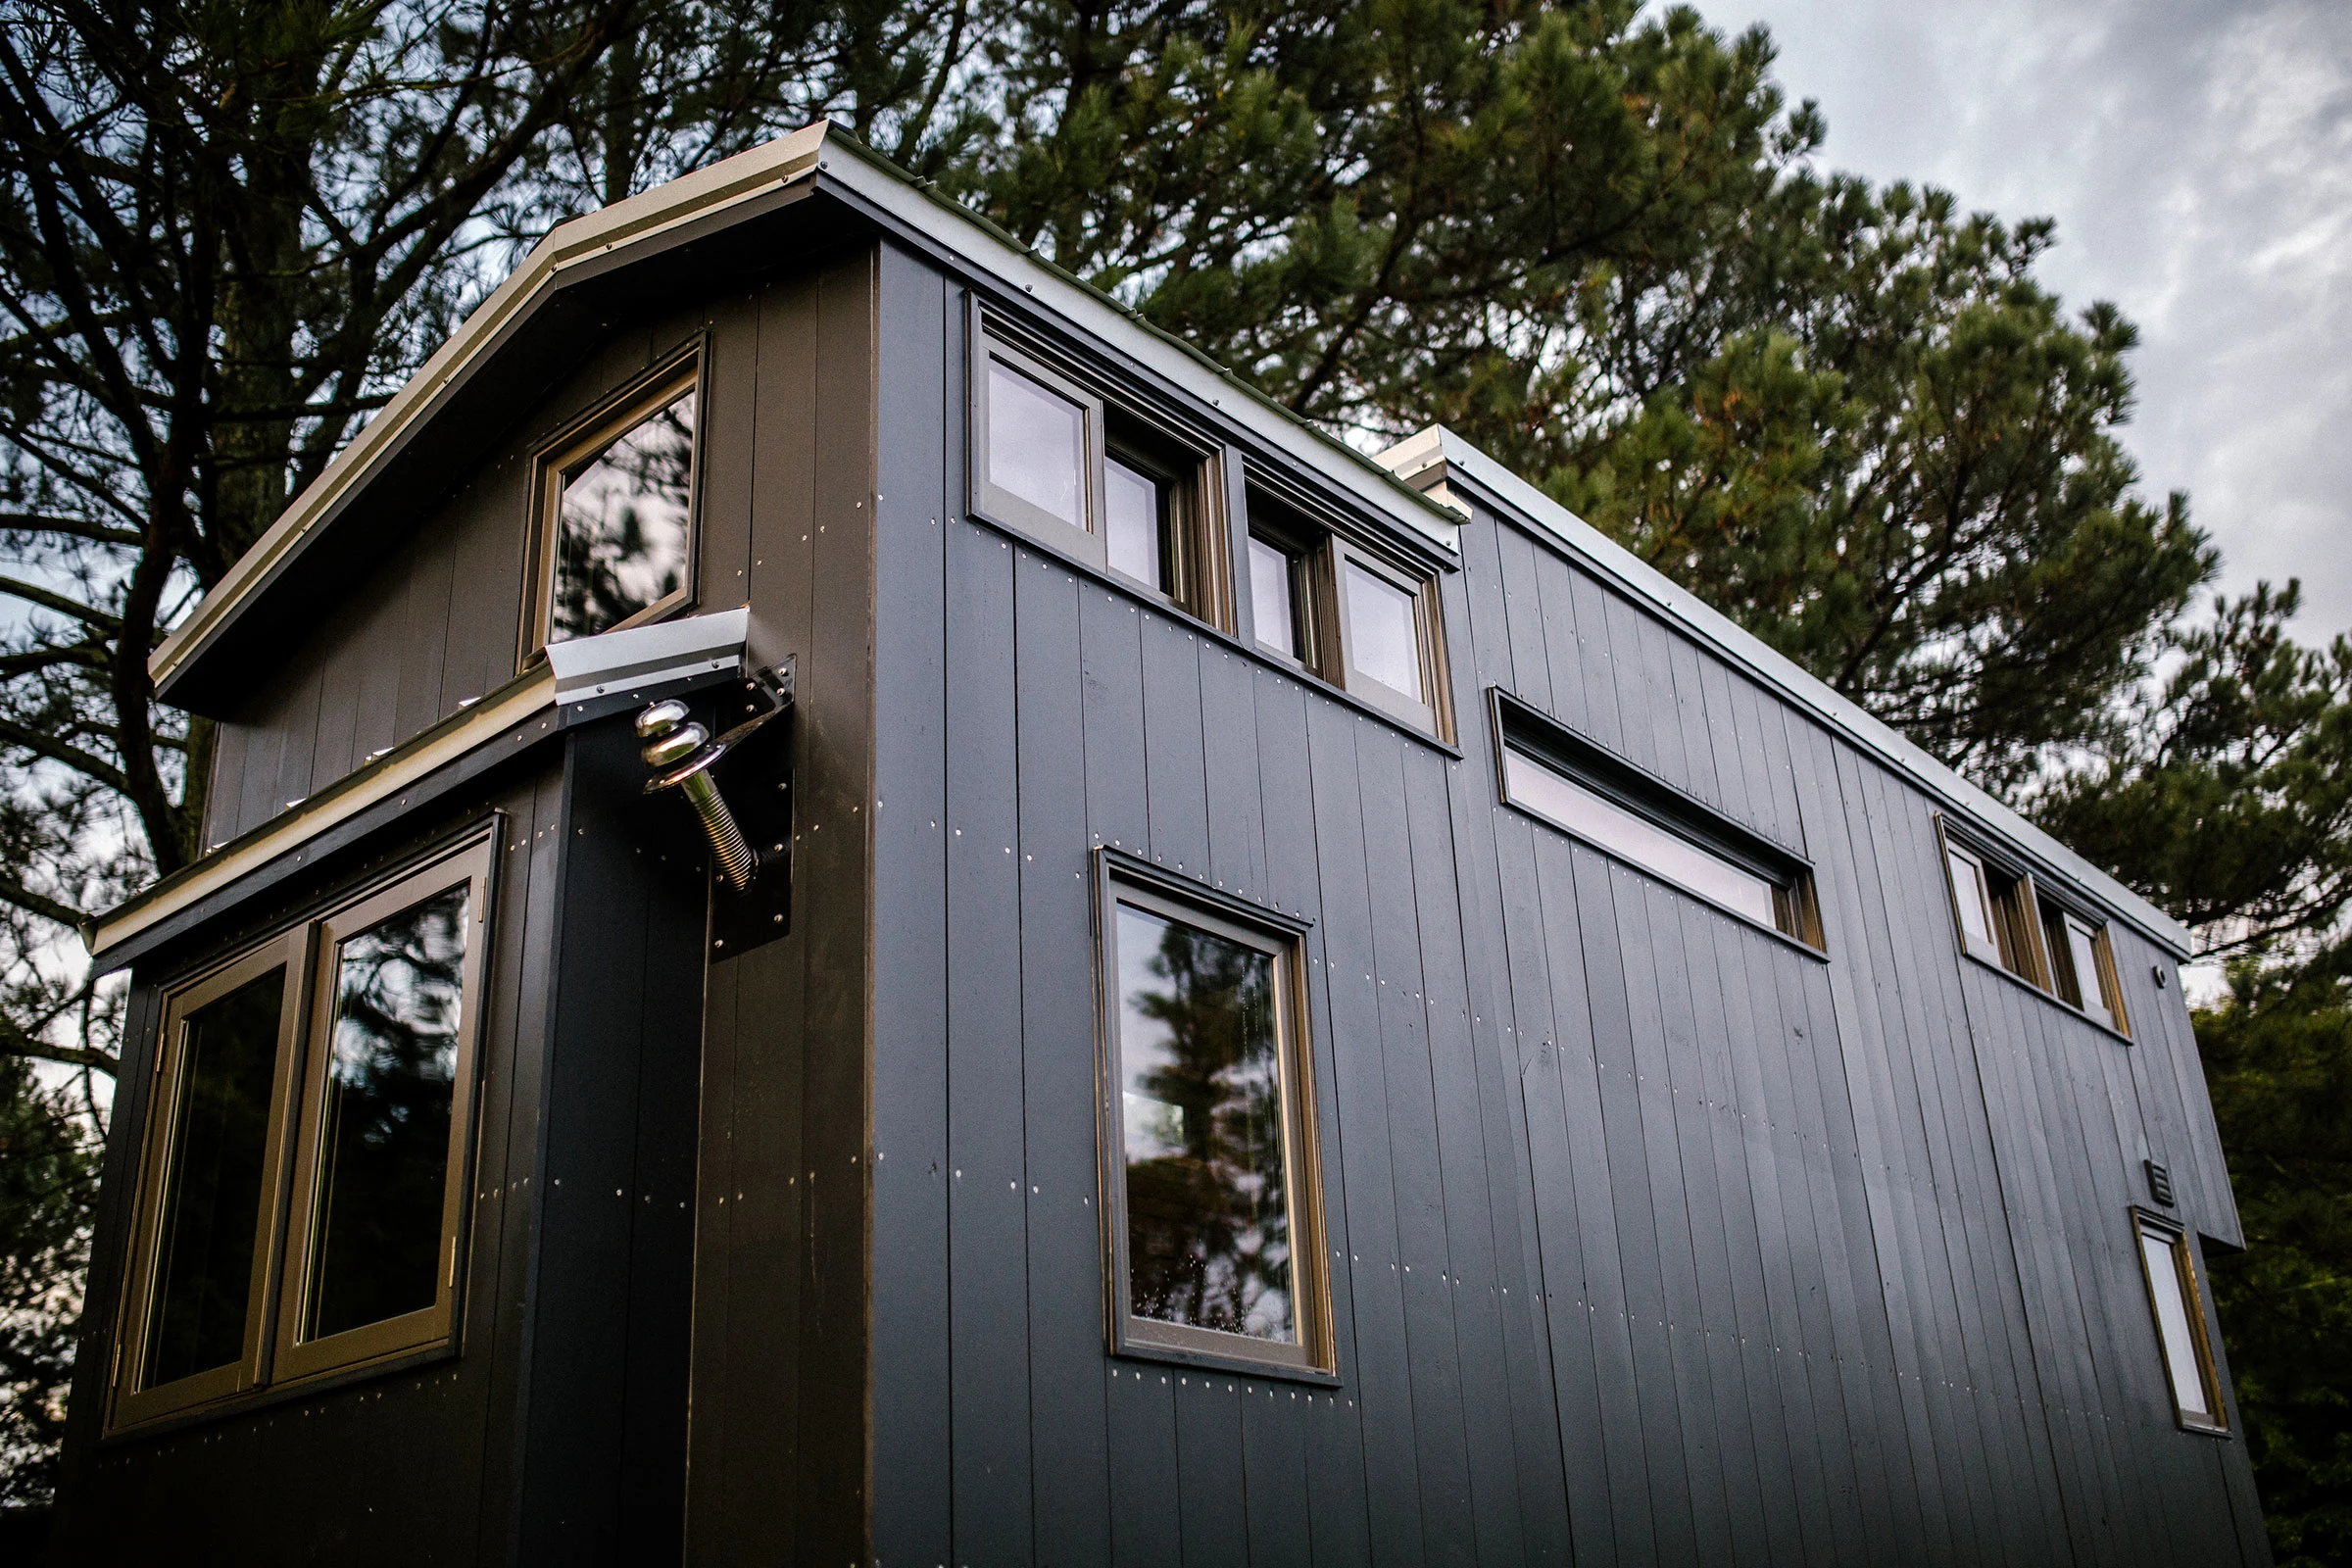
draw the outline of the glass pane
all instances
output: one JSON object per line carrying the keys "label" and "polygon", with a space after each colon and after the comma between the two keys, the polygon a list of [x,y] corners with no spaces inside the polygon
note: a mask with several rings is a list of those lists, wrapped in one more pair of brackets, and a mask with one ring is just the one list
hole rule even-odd
{"label": "glass pane", "polygon": [[1981,868],[1973,858],[1953,850],[1947,857],[1962,927],[1970,937],[1989,947],[1997,946],[1991,930],[1984,884]]}
{"label": "glass pane", "polygon": [[317,1339],[432,1305],[436,1299],[467,923],[467,888],[460,885],[343,941],[338,947],[334,1014],[324,1091],[309,1283],[302,1338]]}
{"label": "glass pane", "polygon": [[1059,519],[1081,529],[1087,526],[1084,508],[1085,410],[1000,363],[991,361],[987,415],[989,481]]}
{"label": "glass pane", "polygon": [[1292,1343],[1298,1338],[1291,1285],[1290,1227],[1273,959],[1260,951],[1121,905],[1117,935],[1121,1009],[1119,1036],[1132,1309],[1139,1317]]}
{"label": "glass pane", "polygon": [[269,1130],[269,1113],[285,984],[281,966],[196,1009],[186,1020],[177,1102],[167,1174],[141,1388],[154,1388],[238,1361],[243,1355]]}
{"label": "glass pane", "polygon": [[689,568],[691,463],[696,398],[690,391],[640,423],[564,478],[548,638],[559,641],[605,631],[681,588]]}
{"label": "glass pane", "polygon": [[2062,1000],[2080,1007],[2083,1002],[2083,994],[2081,988],[2081,974],[2069,937],[2069,922],[2054,908],[2045,905],[2043,910],[2043,931],[2055,991]]}
{"label": "glass pane", "polygon": [[1115,570],[1163,590],[1167,588],[1163,561],[1163,488],[1156,480],[1113,458],[1105,461],[1106,540],[1108,564]]}
{"label": "glass pane", "polygon": [[2176,1244],[2172,1238],[2142,1230],[2140,1238],[2153,1292],[2160,1338],[2176,1403],[2181,1411],[2209,1420],[2214,1418],[2204,1387]]}
{"label": "glass pane", "polygon": [[1251,589],[1256,640],[1293,658],[1302,658],[1298,631],[1294,594],[1292,558],[1284,551],[1254,536],[1249,540]]}
{"label": "glass pane", "polygon": [[1348,660],[1352,668],[1414,700],[1425,701],[1422,685],[1414,596],[1350,560],[1345,569],[1348,599]]}
{"label": "glass pane", "polygon": [[2105,1016],[2109,1014],[2094,934],[2077,921],[2070,919],[2065,922],[2067,945],[2079,994],[2075,1000],[2087,1010]]}
{"label": "glass pane", "polygon": [[1641,866],[1728,906],[1764,924],[1788,931],[1783,916],[1792,909],[1788,900],[1775,901],[1775,883],[1718,857],[1516,751],[1505,750],[1505,781],[1509,799]]}

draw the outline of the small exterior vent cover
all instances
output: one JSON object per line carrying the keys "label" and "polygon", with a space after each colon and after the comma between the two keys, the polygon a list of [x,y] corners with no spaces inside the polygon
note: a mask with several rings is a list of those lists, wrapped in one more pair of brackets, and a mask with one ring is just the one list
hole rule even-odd
{"label": "small exterior vent cover", "polygon": [[2159,1206],[2170,1207],[2175,1206],[2176,1197],[2171,1176],[2167,1165],[2151,1159],[2143,1161],[2151,1198]]}

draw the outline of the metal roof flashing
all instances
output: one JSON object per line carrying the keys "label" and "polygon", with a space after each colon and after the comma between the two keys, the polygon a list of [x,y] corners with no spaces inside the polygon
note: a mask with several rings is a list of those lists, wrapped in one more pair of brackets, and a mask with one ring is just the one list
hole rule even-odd
{"label": "metal roof flashing", "polygon": [[1384,450],[1375,458],[1402,480],[1429,484],[1432,469],[1445,469],[1435,486],[1453,502],[1456,482],[1494,510],[1547,535],[1582,565],[1773,688],[1779,695],[1906,777],[1944,807],[1996,834],[2034,864],[2036,871],[2112,909],[2181,960],[2194,955],[2193,937],[2185,926],[2107,872],[2083,858],[2009,807],[1722,614],[1456,433],[1433,424]]}

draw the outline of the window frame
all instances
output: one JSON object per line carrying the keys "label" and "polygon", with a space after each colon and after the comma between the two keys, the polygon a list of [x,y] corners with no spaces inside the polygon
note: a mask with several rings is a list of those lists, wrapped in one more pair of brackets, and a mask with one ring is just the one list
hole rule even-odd
{"label": "window frame", "polygon": [[[1798,947],[1806,956],[1828,961],[1815,870],[1805,858],[1770,843],[1699,801],[1649,775],[1498,686],[1491,689],[1496,792],[1500,803],[1629,869]],[[1772,889],[1776,920],[1770,923],[1556,816],[1512,790],[1508,760],[1514,755]]]}
{"label": "window frame", "polygon": [[[1328,664],[1343,677],[1336,683],[1356,697],[1413,726],[1441,736],[1445,735],[1445,675],[1436,575],[1412,573],[1385,557],[1334,533],[1325,552],[1331,609],[1330,621],[1338,639]],[[1353,660],[1354,634],[1345,575],[1352,565],[1411,597],[1418,665],[1426,701],[1417,701],[1357,667]]]}
{"label": "window frame", "polygon": [[[503,813],[315,906],[288,927],[167,986],[153,1080],[142,1114],[140,1172],[130,1257],[116,1314],[105,1429],[107,1436],[169,1418],[234,1408],[332,1378],[459,1348],[472,1169],[479,1125],[477,1096]],[[327,1055],[324,1019],[331,1015],[339,940],[463,884],[470,889],[439,1254],[443,1258],[433,1306],[311,1342],[295,1342],[314,1215],[310,1212]],[[288,967],[279,1019],[244,1353],[233,1367],[212,1369],[152,1389],[137,1386],[151,1317],[164,1191],[174,1143],[188,1014],[281,963]]]}
{"label": "window frame", "polygon": [[1284,557],[1288,610],[1295,638],[1288,648],[1267,641],[1261,633],[1253,567],[1250,587],[1250,641],[1255,650],[1306,673],[1320,675],[1315,663],[1321,640],[1318,634],[1313,551],[1272,524],[1252,519],[1247,528],[1246,541],[1264,545]]}
{"label": "window frame", "polygon": [[[1229,634],[1234,626],[1234,603],[1225,514],[1225,473],[1233,459],[1228,448],[1151,412],[1144,402],[1102,389],[1086,372],[981,307],[975,298],[969,314],[967,504],[970,514],[1075,560],[1121,585]],[[992,368],[999,364],[1080,408],[1084,416],[1081,446],[1083,526],[1074,525],[996,484],[990,468]],[[1168,582],[1147,582],[1109,564],[1106,464],[1113,459],[1167,485],[1162,564]]]}
{"label": "window frame", "polygon": [[709,408],[704,342],[699,338],[561,429],[533,453],[530,525],[526,543],[524,610],[516,669],[520,673],[542,661],[549,645],[564,476],[683,395],[691,393],[697,400],[688,473],[686,570],[679,588],[605,630],[621,630],[661,620],[699,603],[702,532],[701,512]]}
{"label": "window frame", "polygon": [[[2058,999],[2040,921],[2041,896],[2031,872],[1981,847],[1976,838],[1954,830],[1946,817],[1938,813],[1936,824],[1955,933],[1964,954],[1988,964],[2054,999]],[[1961,911],[1962,891],[1952,872],[1954,859],[1968,860],[1976,869],[1976,881],[1994,945],[1990,950],[1969,930]],[[1995,889],[1995,877],[2005,879],[2006,886]]]}
{"label": "window frame", "polygon": [[[1336,1343],[1322,1188],[1314,1054],[1303,959],[1304,938],[1312,922],[1254,905],[1167,872],[1107,846],[1095,851],[1099,1205],[1102,1216],[1106,1340],[1110,1354],[1338,1386]],[[1273,958],[1279,1060],[1283,1084],[1286,1189],[1290,1196],[1292,1294],[1298,1340],[1287,1343],[1140,1317],[1133,1312],[1127,1212],[1117,925],[1122,905],[1250,947]]]}
{"label": "window frame", "polygon": [[[2212,1437],[2229,1437],[2231,1431],[2195,1254],[2185,1226],[2133,1204],[2130,1211],[2133,1224],[2133,1250],[2137,1256],[2151,1313],[2150,1327],[2156,1343],[2158,1370],[2164,1381],[2164,1396],[2171,1404],[2176,1425],[2182,1431]],[[2194,1371],[2211,1412],[2210,1418],[2180,1406],[2172,1371],[2171,1354],[2165,1343],[2158,1284],[2148,1262],[2145,1240],[2158,1239],[2170,1249],[2196,1364]]]}
{"label": "window frame", "polygon": [[[231,1398],[260,1385],[266,1379],[268,1350],[273,1336],[275,1254],[282,1231],[290,1098],[301,1038],[302,999],[309,993],[311,946],[306,925],[252,946],[168,992],[144,1118],[137,1215],[115,1350],[111,1427],[142,1423]],[[149,1388],[139,1385],[154,1311],[164,1211],[185,1080],[188,1016],[279,966],[285,970],[267,1125],[242,1351],[238,1361]]]}
{"label": "window frame", "polygon": [[[2083,913],[2063,901],[2052,898],[2041,892],[2039,904],[2045,953],[2048,956],[2052,995],[2105,1029],[2129,1039],[2131,1035],[2121,994],[2120,976],[2115,963],[2108,922]],[[2052,939],[2079,932],[2088,943],[2094,972],[2086,980],[2076,961],[2071,940],[2061,943]],[[2066,995],[2071,982],[2075,996]]]}
{"label": "window frame", "polygon": [[[480,1032],[488,907],[490,843],[484,840],[433,862],[315,921],[314,968],[291,1194],[280,1272],[274,1361],[286,1379],[297,1379],[432,1348],[454,1338],[470,1168],[470,1113]],[[340,943],[351,936],[463,884],[469,889],[466,953],[461,971],[460,1019],[451,1090],[451,1123],[432,1305],[308,1342],[298,1339],[315,1235],[324,1085]]]}

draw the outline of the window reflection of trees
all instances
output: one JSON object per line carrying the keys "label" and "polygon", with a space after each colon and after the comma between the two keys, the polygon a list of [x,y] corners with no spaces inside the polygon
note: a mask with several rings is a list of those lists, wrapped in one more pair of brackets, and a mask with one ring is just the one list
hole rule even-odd
{"label": "window reflection of trees", "polygon": [[556,641],[605,631],[678,590],[688,568],[690,483],[696,397],[690,392],[642,421],[564,481],[549,636]]}
{"label": "window reflection of trees", "polygon": [[180,1098],[157,1261],[153,1316],[141,1385],[152,1388],[233,1362],[243,1353],[258,1208],[268,1136],[268,1118],[285,978],[283,968],[271,970],[189,1014],[180,1063]]}
{"label": "window reflection of trees", "polygon": [[[1132,1310],[1140,1317],[1284,1341],[1296,1341],[1273,958],[1243,945],[1122,906],[1119,941],[1124,956],[1122,1047],[1126,1116],[1126,1162]],[[1137,985],[1135,956],[1148,954],[1139,965],[1152,983]]]}
{"label": "window reflection of trees", "polygon": [[305,1338],[317,1338],[428,1306],[435,1298],[462,996],[468,897],[462,885],[341,942],[320,1144],[314,1264]]}

